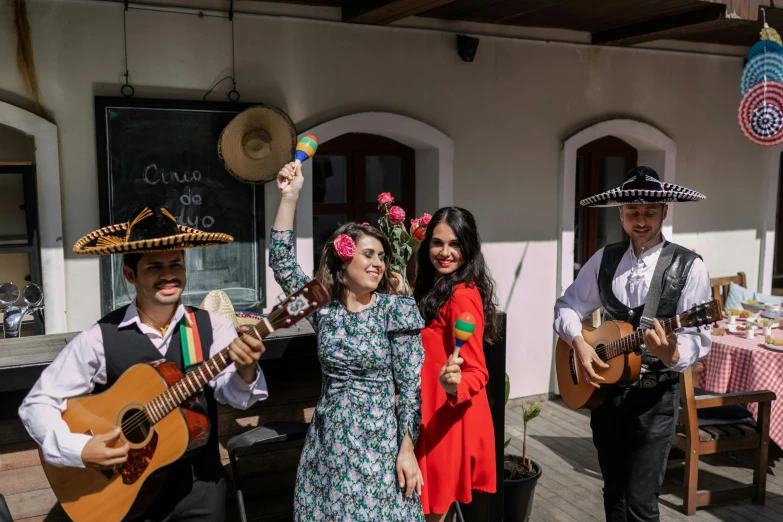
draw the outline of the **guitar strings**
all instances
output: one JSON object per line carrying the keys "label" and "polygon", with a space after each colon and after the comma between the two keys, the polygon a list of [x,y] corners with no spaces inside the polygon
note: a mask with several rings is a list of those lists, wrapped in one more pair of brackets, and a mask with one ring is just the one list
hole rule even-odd
{"label": "guitar strings", "polygon": [[[143,409],[128,419],[121,423],[123,433],[127,433],[129,434],[140,431],[146,422],[150,420],[145,414],[145,410]],[[258,338],[256,334],[258,326],[263,324],[259,322],[249,331],[253,334],[246,332],[239,338],[243,340],[246,335],[250,335],[251,337]],[[276,321],[282,311],[282,308],[271,313],[268,317],[272,322]],[[181,381],[179,382],[167,390],[167,392],[177,386]],[[225,347],[221,352],[226,349]]]}
{"label": "guitar strings", "polygon": [[[628,339],[639,338],[635,341],[642,341],[643,335],[639,330],[630,335],[616,340],[606,345],[603,345],[596,350],[599,356],[602,360],[606,361],[607,353],[614,353],[615,349],[620,347],[622,342],[627,342]],[[674,331],[674,319],[668,319],[661,322],[661,325],[665,333],[668,334]],[[611,358],[622,353],[622,352],[610,356],[609,358]],[[687,312],[682,314],[684,316],[690,315]]]}
{"label": "guitar strings", "polygon": [[[151,421],[145,413],[146,405],[145,407],[135,414],[121,423],[122,431],[123,435],[131,434],[141,431],[146,422]],[[242,333],[239,339],[243,341],[246,335],[260,340],[257,327],[262,326],[265,330],[267,326],[263,324],[263,321],[259,321],[256,325],[247,332]],[[284,308],[281,307],[271,313],[267,318],[270,322],[275,322],[283,312]],[[181,380],[173,386],[167,389],[165,393],[169,391],[180,384],[183,381]],[[225,347],[220,353],[229,347]]]}
{"label": "guitar strings", "polygon": [[[132,434],[141,431],[142,427],[150,420],[145,413],[145,409],[141,409],[141,410],[128,419],[121,423],[123,433]],[[276,312],[272,312],[268,318],[275,322],[279,314]],[[256,332],[258,326],[262,324],[262,322],[258,322],[251,331],[252,332]],[[180,381],[163,393],[165,393],[177,386],[177,385],[183,381]],[[239,338],[242,339],[249,334],[246,332]],[[250,337],[258,337],[253,333]]]}

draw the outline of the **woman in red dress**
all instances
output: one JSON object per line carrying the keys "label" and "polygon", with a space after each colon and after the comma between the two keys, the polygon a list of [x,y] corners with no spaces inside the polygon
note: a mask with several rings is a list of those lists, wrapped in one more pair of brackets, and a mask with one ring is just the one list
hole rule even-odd
{"label": "woman in red dress", "polygon": [[[422,332],[425,355],[421,383],[422,405],[422,428],[415,450],[424,481],[421,498],[427,522],[442,522],[453,502],[471,503],[474,491],[492,493],[496,492],[496,477],[494,431],[486,390],[488,375],[482,344],[496,339],[499,331],[494,294],[494,284],[485,263],[474,217],[466,209],[447,207],[438,210],[432,218],[418,253],[417,272],[414,296],[427,326]],[[474,316],[476,323],[473,335],[461,348],[457,359],[452,360],[454,349],[454,324],[457,317],[466,311]]]}

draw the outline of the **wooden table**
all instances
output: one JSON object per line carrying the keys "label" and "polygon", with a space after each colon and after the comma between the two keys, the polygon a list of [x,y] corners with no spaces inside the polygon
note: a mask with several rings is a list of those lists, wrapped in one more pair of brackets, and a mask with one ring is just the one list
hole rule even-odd
{"label": "wooden table", "polygon": [[[755,335],[753,339],[744,339],[744,332],[734,334],[727,331],[725,336],[712,335],[712,346],[708,354],[702,361],[704,368],[699,377],[699,387],[715,393],[722,393],[767,390],[775,392],[778,399],[772,402],[770,425],[770,438],[779,446],[783,447],[783,400],[780,399],[783,395],[783,351],[778,351],[764,347],[764,338],[762,334]],[[776,328],[772,330],[772,336],[779,339],[783,338],[783,330]],[[748,404],[748,408],[756,419],[758,404]]]}

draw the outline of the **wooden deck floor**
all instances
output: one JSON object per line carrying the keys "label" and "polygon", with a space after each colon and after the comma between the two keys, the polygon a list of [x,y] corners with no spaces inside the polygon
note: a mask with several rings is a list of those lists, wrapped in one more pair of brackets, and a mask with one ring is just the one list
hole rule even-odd
{"label": "wooden deck floor", "polygon": [[[543,472],[537,486],[532,518],[532,522],[573,522],[604,521],[602,497],[602,482],[589,424],[588,412],[570,410],[560,401],[541,402],[542,410],[540,416],[529,423],[527,439],[528,454],[542,465]],[[767,480],[767,500],[764,506],[753,505],[749,500],[700,509],[691,518],[682,513],[680,492],[683,474],[682,461],[674,460],[669,461],[660,504],[661,521],[783,522],[783,452],[773,444],[770,451],[770,470]],[[752,452],[736,453],[703,457],[699,466],[699,487],[717,488],[752,482]],[[521,406],[506,408],[506,435],[512,439],[507,451],[521,455],[523,428]]]}

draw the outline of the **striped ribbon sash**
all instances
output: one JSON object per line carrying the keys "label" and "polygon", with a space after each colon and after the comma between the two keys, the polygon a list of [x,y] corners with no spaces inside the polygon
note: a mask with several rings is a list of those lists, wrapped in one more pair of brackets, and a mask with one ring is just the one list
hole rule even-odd
{"label": "striped ribbon sash", "polygon": [[194,312],[191,307],[187,307],[187,320],[180,322],[180,335],[182,347],[183,361],[183,365],[186,370],[190,367],[199,364],[203,362],[203,351]]}

